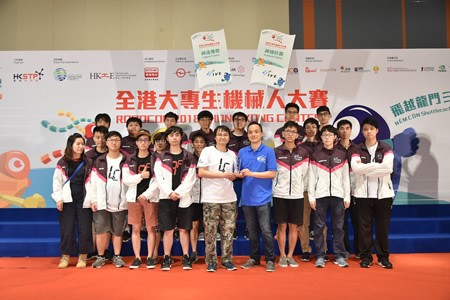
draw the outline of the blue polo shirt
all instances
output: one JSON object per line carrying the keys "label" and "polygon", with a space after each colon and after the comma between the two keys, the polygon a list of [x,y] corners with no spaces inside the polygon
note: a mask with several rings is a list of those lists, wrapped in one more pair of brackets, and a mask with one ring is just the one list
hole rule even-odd
{"label": "blue polo shirt", "polygon": [[[238,154],[238,158],[241,170],[246,168],[253,172],[277,171],[277,167],[275,153],[273,149],[263,144],[255,151],[250,145],[241,149]],[[244,177],[242,187],[241,205],[248,206],[261,206],[272,201],[272,179],[265,179],[250,177]]]}

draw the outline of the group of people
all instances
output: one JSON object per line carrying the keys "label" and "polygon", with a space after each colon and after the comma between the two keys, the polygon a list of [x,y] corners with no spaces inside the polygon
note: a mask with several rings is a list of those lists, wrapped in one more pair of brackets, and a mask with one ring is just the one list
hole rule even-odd
{"label": "group of people", "polygon": [[[348,215],[350,215],[355,234],[353,251],[364,269],[372,265],[372,252],[375,245],[379,264],[384,268],[390,268],[388,234],[394,192],[390,176],[393,170],[393,153],[388,145],[377,140],[378,120],[369,117],[360,124],[365,141],[357,146],[350,141],[352,123],[344,119],[339,121],[336,128],[329,123],[332,116],[328,107],[322,106],[317,109],[317,119],[309,118],[302,125],[298,124],[299,105],[289,102],[284,109],[286,122],[274,135],[275,149],[263,144],[264,131],[261,124],[255,121],[249,122],[246,113],[236,112],[233,116],[233,130],[224,125],[211,129],[213,114],[202,110],[197,117],[200,129],[190,133],[189,137],[178,124],[178,116],[171,111],[164,116],[165,127],[152,134],[143,128],[140,118],[129,118],[126,124],[129,135],[123,138],[118,131],[109,131],[111,120],[107,114],[97,114],[92,138],[86,141],[78,132],[69,136],[63,157],[58,161],[53,180],[53,198],[60,213],[61,258],[58,268],[68,268],[71,254],[78,253],[77,268],[86,268],[88,254],[95,252],[95,259],[91,267],[100,268],[109,260],[117,267],[125,267],[121,254],[123,232],[130,225],[132,245],[135,257],[129,268],[136,269],[142,265],[140,231],[146,227],[148,254],[145,262],[146,268],[153,269],[158,262],[158,247],[162,238],[163,250],[161,270],[169,271],[173,263],[171,256],[175,229],[178,233],[183,254],[182,269],[189,270],[198,259],[197,246],[200,226],[204,228],[206,271],[215,273],[219,264],[216,249],[216,235],[221,235],[221,267],[231,271],[238,270],[233,261],[233,241],[239,205],[244,214],[250,247],[250,258],[240,267],[246,269],[261,265],[260,234],[263,241],[266,271],[275,272],[275,239],[280,252],[278,263],[280,267],[299,267],[293,253],[298,239],[302,250],[301,262],[312,260],[309,226],[312,222],[316,257],[315,266],[322,269],[329,260],[327,253],[327,212],[330,211],[334,255],[333,262],[340,267],[349,267],[347,260],[351,252],[348,234]],[[376,237],[374,242],[372,225],[375,221]],[[277,226],[276,235],[272,231],[272,220]],[[108,249],[111,241],[114,254],[110,255]]]}

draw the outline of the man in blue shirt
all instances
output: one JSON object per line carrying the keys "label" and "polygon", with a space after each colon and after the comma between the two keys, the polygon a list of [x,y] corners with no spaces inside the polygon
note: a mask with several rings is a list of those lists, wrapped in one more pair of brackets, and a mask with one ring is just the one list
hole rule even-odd
{"label": "man in blue shirt", "polygon": [[250,248],[250,258],[246,263],[241,266],[244,270],[260,264],[259,230],[261,231],[264,247],[264,252],[266,256],[266,271],[271,272],[275,270],[274,260],[275,260],[274,242],[273,235],[271,228],[271,220],[270,215],[272,195],[272,180],[276,175],[277,167],[275,154],[273,149],[267,146],[262,143],[263,133],[262,126],[256,122],[250,122],[247,128],[248,138],[251,144],[239,151],[238,158],[240,173],[243,179],[241,202],[249,232]]}

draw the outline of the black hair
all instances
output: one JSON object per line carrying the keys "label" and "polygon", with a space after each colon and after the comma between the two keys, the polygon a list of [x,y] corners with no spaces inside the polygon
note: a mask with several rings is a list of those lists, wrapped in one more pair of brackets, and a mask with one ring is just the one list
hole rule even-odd
{"label": "black hair", "polygon": [[110,131],[106,134],[105,139],[105,140],[110,139],[108,138],[116,136],[119,137],[121,139],[122,139],[122,135],[119,132],[115,131]]}
{"label": "black hair", "polygon": [[332,133],[336,136],[338,135],[338,131],[337,130],[334,126],[330,125],[325,125],[320,131],[321,136],[325,131],[328,132]]}
{"label": "black hair", "polygon": [[345,125],[349,125],[352,130],[352,124],[349,120],[345,119],[343,119],[341,120],[337,123],[337,128],[338,130],[341,126]]}
{"label": "black hair", "polygon": [[225,125],[219,125],[221,126],[217,126],[214,130],[214,136],[217,136],[217,132],[219,131],[223,131],[227,133],[228,133],[229,136],[231,136],[231,132],[229,128]]}
{"label": "black hair", "polygon": [[260,128],[261,132],[263,132],[263,129],[261,124],[256,121],[252,121],[248,124],[247,129],[248,132],[248,128],[252,125],[258,125]]}
{"label": "black hair", "polygon": [[94,126],[93,133],[94,135],[97,132],[102,133],[105,137],[108,132],[109,131],[107,127],[103,126],[96,126],[95,128]]}
{"label": "black hair", "polygon": [[[81,134],[77,133],[74,133],[68,137],[66,144],[66,149],[65,147],[63,159],[67,162],[72,161],[74,156],[73,149],[73,144],[75,143],[76,139],[80,138],[84,141],[82,142],[85,143],[85,139],[84,138]],[[83,159],[83,161],[85,157],[84,150],[81,155],[81,159]]]}
{"label": "black hair", "polygon": [[233,114],[232,119],[234,121],[236,117],[244,117],[246,122],[248,121],[248,117],[245,113],[241,112],[237,112]]}
{"label": "black hair", "polygon": [[164,135],[166,140],[167,140],[167,137],[171,134],[175,132],[178,132],[182,137],[183,133],[183,129],[181,127],[177,126],[172,126],[168,128],[166,129],[168,130],[166,130]]}
{"label": "black hair", "polygon": [[141,128],[142,126],[142,120],[140,118],[134,117],[130,117],[128,120],[127,118],[126,125],[128,128],[129,123],[133,122],[137,122]]}
{"label": "black hair", "polygon": [[200,112],[199,112],[197,116],[197,120],[199,120],[203,118],[208,118],[212,120],[213,120],[213,115],[210,111],[204,110]]}
{"label": "black hair", "polygon": [[199,137],[203,139],[206,145],[208,144],[207,137],[205,133],[201,130],[194,132],[191,138],[192,142],[194,142],[196,138],[200,138]]}
{"label": "black hair", "polygon": [[326,106],[319,106],[316,111],[317,115],[318,114],[322,112],[327,112],[331,114],[330,109]]}
{"label": "black hair", "polygon": [[295,128],[297,131],[298,134],[300,131],[300,127],[298,123],[294,121],[289,121],[285,123],[283,127],[283,130],[287,129],[289,127],[295,127]]}
{"label": "black hair", "polygon": [[165,114],[164,117],[164,121],[168,118],[174,118],[176,122],[178,122],[179,116],[173,112],[169,112]]}
{"label": "black hair", "polygon": [[100,113],[96,115],[95,120],[95,124],[101,120],[103,120],[108,123],[111,124],[111,117],[106,113]]}
{"label": "black hair", "polygon": [[315,124],[317,128],[318,129],[320,125],[317,119],[313,118],[309,118],[305,120],[303,124],[303,127],[306,128],[306,125],[312,123],[310,124]]}
{"label": "black hair", "polygon": [[285,107],[285,113],[287,113],[288,109],[291,108],[295,108],[297,111],[298,113],[300,110],[299,106],[295,103],[289,102],[291,103],[288,103]]}
{"label": "black hair", "polygon": [[377,130],[379,126],[378,120],[376,118],[372,117],[367,117],[369,118],[364,119],[361,125],[361,128],[366,124],[370,125],[376,128]]}

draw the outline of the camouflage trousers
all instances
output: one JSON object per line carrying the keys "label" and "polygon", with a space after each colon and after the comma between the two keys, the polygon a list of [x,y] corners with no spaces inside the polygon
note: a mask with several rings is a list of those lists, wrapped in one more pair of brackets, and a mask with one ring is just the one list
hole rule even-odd
{"label": "camouflage trousers", "polygon": [[212,262],[217,263],[216,239],[216,235],[219,226],[221,237],[221,253],[222,263],[232,260],[233,240],[233,235],[236,225],[236,205],[235,201],[230,203],[203,203],[203,217],[205,229],[204,233],[205,237],[205,263]]}

